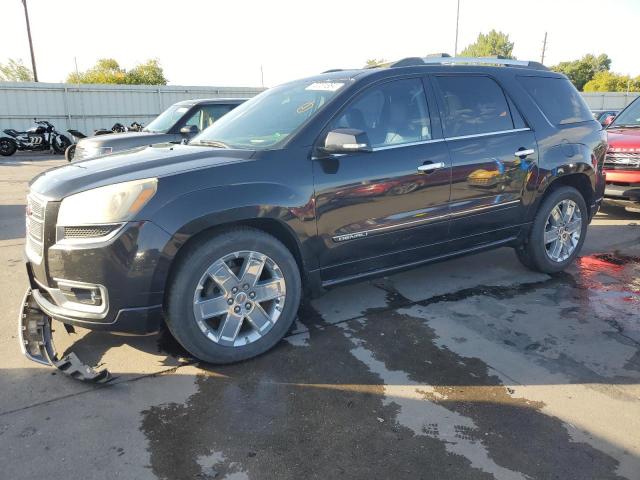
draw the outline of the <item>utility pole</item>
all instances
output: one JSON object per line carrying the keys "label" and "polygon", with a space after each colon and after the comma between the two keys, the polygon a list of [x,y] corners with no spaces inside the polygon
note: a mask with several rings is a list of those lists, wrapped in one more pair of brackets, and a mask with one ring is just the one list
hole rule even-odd
{"label": "utility pole", "polygon": [[459,21],[460,1],[461,0],[457,0],[457,4],[456,23],[455,44],[454,51],[454,57],[458,56],[457,55],[458,45],[458,41]]}
{"label": "utility pole", "polygon": [[544,64],[545,52],[546,52],[547,36],[547,32],[545,32],[542,50],[541,59],[541,64]]}
{"label": "utility pole", "polygon": [[263,67],[261,64],[260,68],[261,74],[261,83],[263,89],[264,87],[264,80]]}
{"label": "utility pole", "polygon": [[22,0],[22,2],[24,7],[26,23],[27,30],[30,49],[32,66],[34,81],[38,83],[38,78],[35,59],[32,39],[29,20],[27,4],[26,0]]}

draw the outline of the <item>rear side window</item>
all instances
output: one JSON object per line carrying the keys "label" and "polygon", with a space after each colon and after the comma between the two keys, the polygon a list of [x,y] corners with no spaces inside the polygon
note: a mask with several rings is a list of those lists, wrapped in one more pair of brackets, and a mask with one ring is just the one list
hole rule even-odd
{"label": "rear side window", "polygon": [[556,125],[561,125],[581,122],[593,120],[593,116],[581,96],[569,80],[561,78],[541,77],[521,77],[517,78],[525,89],[539,106],[550,122]]}
{"label": "rear side window", "polygon": [[507,100],[500,86],[492,78],[477,76],[437,76],[436,81],[443,108],[442,116],[445,130],[445,136],[450,137],[472,135],[503,131],[513,129],[514,125]]}

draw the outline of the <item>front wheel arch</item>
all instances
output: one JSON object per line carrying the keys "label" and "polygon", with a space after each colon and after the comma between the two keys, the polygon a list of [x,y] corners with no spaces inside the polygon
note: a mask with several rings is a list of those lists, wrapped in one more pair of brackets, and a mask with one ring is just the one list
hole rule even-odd
{"label": "front wheel arch", "polygon": [[[169,284],[180,260],[189,250],[190,246],[198,242],[201,242],[226,230],[242,227],[252,228],[261,231],[274,237],[284,245],[292,254],[298,266],[304,289],[314,289],[313,283],[308,274],[308,269],[303,259],[302,252],[302,248],[297,237],[286,224],[276,219],[270,218],[249,218],[231,222],[216,224],[203,229],[192,235],[185,241],[179,245],[173,253],[167,276],[165,285]],[[173,241],[168,243],[176,245]],[[166,287],[165,289],[165,302],[166,300]]]}

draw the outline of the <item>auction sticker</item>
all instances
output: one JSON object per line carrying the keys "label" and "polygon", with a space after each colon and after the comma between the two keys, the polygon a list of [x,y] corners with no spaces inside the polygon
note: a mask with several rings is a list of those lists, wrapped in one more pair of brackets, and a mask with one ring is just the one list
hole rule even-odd
{"label": "auction sticker", "polygon": [[305,88],[305,90],[316,91],[336,91],[343,86],[344,86],[344,82],[317,82],[311,84]]}

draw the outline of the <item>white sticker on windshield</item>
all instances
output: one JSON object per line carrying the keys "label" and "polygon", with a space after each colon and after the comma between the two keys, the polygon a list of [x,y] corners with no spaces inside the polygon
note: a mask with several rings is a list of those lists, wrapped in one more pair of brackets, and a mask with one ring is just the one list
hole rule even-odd
{"label": "white sticker on windshield", "polygon": [[335,91],[342,87],[345,84],[342,82],[316,82],[318,83],[313,83],[306,87],[305,90],[316,91]]}

